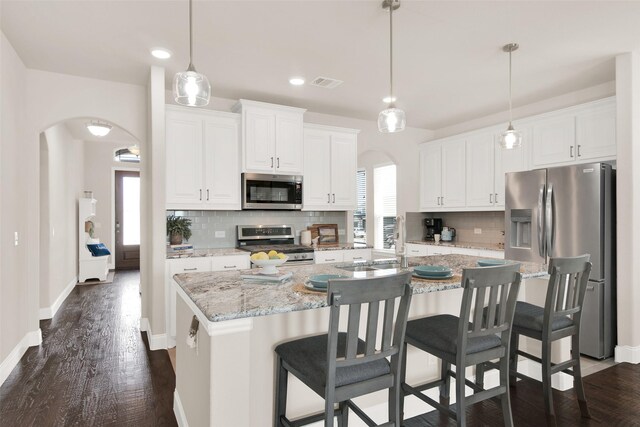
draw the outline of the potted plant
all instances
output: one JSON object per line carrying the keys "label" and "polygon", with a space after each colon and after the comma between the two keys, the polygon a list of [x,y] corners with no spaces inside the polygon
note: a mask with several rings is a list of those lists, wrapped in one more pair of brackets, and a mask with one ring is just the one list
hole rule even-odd
{"label": "potted plant", "polygon": [[189,218],[181,217],[173,215],[167,216],[167,225],[166,223],[167,234],[170,238],[170,245],[178,245],[182,243],[183,237],[187,242],[192,234],[190,227],[192,222]]}

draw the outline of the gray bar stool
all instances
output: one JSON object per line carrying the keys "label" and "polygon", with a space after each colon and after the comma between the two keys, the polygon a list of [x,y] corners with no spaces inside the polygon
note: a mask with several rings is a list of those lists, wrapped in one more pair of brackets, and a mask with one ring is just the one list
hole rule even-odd
{"label": "gray bar stool", "polygon": [[[516,306],[511,347],[511,367],[512,385],[515,385],[515,377],[529,378],[525,375],[517,372],[517,354],[542,364],[542,377],[544,401],[548,424],[556,426],[552,397],[551,376],[559,372],[564,372],[573,376],[574,384],[582,416],[586,418],[590,417],[583,385],[580,364],[579,336],[580,332],[580,321],[585,294],[591,269],[590,254],[567,258],[551,258],[548,271],[550,275],[544,308],[521,301],[517,302]],[[571,360],[556,364],[551,362],[551,350],[553,342],[571,335]],[[541,359],[518,349],[519,335],[539,340],[542,344]]]}
{"label": "gray bar stool", "polygon": [[[411,296],[411,272],[372,278],[329,280],[327,302],[330,307],[329,333],[286,342],[276,347],[276,385],[274,426],[297,426],[323,420],[325,426],[333,426],[334,415],[338,415],[338,425],[347,427],[349,407],[369,426],[377,425],[349,399],[380,390],[389,389],[389,421],[385,426],[400,426],[400,371],[404,339]],[[323,412],[292,421],[286,417],[288,372],[294,375],[325,400],[325,408]],[[345,333],[339,330],[341,306],[348,306],[348,320]],[[364,342],[358,335],[363,307],[366,303],[366,334]],[[379,332],[379,316],[383,305],[382,318],[382,330]],[[393,316],[397,300],[399,300],[397,314]]]}
{"label": "gray bar stool", "polygon": [[[406,361],[403,362],[402,385],[404,394],[411,394],[456,420],[458,426],[466,426],[466,407],[477,402],[499,396],[501,401],[505,426],[513,426],[509,393],[509,349],[513,315],[521,279],[519,264],[509,264],[502,266],[464,269],[462,279],[463,295],[460,316],[446,315],[438,315],[412,320],[407,323],[406,343],[438,357],[442,360],[440,379],[429,383],[413,386],[406,384],[405,377]],[[465,378],[465,368],[499,358],[500,384],[496,387],[486,390]],[[456,378],[456,412],[449,409],[450,386],[450,377]],[[440,386],[440,403],[421,392]],[[473,395],[465,397],[465,384],[475,390]],[[451,364],[456,365],[456,374],[451,371]],[[406,359],[406,350],[403,355]]]}

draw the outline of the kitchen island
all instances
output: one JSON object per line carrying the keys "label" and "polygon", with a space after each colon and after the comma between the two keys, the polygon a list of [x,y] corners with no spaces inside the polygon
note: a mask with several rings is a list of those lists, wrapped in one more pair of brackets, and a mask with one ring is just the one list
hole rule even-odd
{"label": "kitchen island", "polygon": [[[263,426],[272,424],[274,366],[273,349],[278,343],[303,336],[326,332],[329,314],[325,295],[294,291],[294,287],[301,284],[312,274],[338,274],[349,277],[368,277],[393,273],[403,270],[379,263],[363,263],[366,271],[348,271],[345,264],[332,264],[279,267],[280,272],[293,272],[291,280],[281,284],[258,284],[244,282],[240,275],[255,273],[257,270],[178,274],[174,276],[174,285],[179,296],[177,303],[177,349],[176,386],[174,409],[180,425],[203,426]],[[444,265],[452,267],[456,280],[430,281],[415,279],[412,283],[414,298],[411,305],[410,318],[443,313],[458,314],[461,297],[460,276],[463,268],[477,266],[477,257],[457,255],[409,258],[409,268],[421,264]],[[323,407],[322,399],[293,378],[290,385],[288,412],[294,418],[298,415],[317,411]],[[521,263],[521,271],[525,279],[546,275],[546,265]],[[380,392],[359,399],[364,408],[385,407],[386,393]],[[186,340],[193,315],[200,321],[196,348],[187,347]],[[437,371],[435,360],[428,360],[422,372],[408,372],[408,378],[422,378]],[[419,356],[409,354],[410,359]]]}

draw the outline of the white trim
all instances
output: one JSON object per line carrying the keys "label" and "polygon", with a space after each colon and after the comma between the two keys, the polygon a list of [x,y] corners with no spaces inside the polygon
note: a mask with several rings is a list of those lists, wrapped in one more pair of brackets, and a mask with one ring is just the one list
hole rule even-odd
{"label": "white trim", "polygon": [[148,318],[140,318],[140,331],[146,332],[149,343],[150,350],[155,351],[153,350],[167,349],[167,334],[161,334],[153,335]]}
{"label": "white trim", "polygon": [[[542,381],[542,373],[541,364],[531,360],[526,359],[518,361],[518,371],[538,381]],[[573,388],[573,377],[570,375],[563,372],[559,372],[552,375],[551,384],[554,389],[561,391],[565,391]]]}
{"label": "white trim", "polygon": [[59,309],[62,304],[73,290],[78,282],[77,276],[75,276],[67,285],[62,291],[58,297],[53,303],[50,307],[39,308],[39,319],[41,320],[52,319],[55,315]]}
{"label": "white trim", "polygon": [[28,332],[0,364],[0,387],[11,373],[29,347],[40,345],[42,341],[42,334],[40,329]]}
{"label": "white trim", "polygon": [[621,363],[626,362],[636,364],[640,363],[640,346],[634,346],[636,347],[628,346],[621,346],[619,345],[615,347],[615,362]]}
{"label": "white trim", "polygon": [[177,423],[179,427],[188,427],[188,423],[179,395],[177,388],[174,392],[174,403],[173,407],[175,418],[176,416]]}

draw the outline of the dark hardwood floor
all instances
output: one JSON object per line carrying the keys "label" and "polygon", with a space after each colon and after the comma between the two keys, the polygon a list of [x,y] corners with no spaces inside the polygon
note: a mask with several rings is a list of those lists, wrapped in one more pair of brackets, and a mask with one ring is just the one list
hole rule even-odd
{"label": "dark hardwood floor", "polygon": [[[582,419],[574,391],[570,390],[562,392],[554,390],[553,395],[557,426],[640,426],[640,366],[623,363],[584,377],[585,390],[592,419]],[[518,381],[517,386],[511,388],[511,400],[514,425],[520,427],[536,427],[546,425],[542,394],[541,383],[533,380]],[[503,426],[502,413],[499,404],[491,400],[478,403],[467,409],[468,426]],[[453,420],[443,419],[436,411],[431,413],[410,419],[405,422],[405,427],[442,426],[456,426]]]}
{"label": "dark hardwood floor", "polygon": [[[135,272],[117,272],[113,284],[77,286],[67,299],[54,319],[41,322],[43,345],[29,349],[0,390],[0,427],[27,426],[177,426],[172,408],[175,376],[167,351],[149,351],[145,334],[139,331],[140,301],[138,290],[139,274]],[[585,377],[584,381],[592,419],[582,420],[573,390],[553,393],[559,426],[640,426],[640,365],[620,364]],[[511,391],[514,424],[521,427],[545,426],[545,420],[540,382],[520,381]],[[502,426],[502,414],[498,404],[488,400],[468,408],[468,426]],[[406,427],[439,426],[454,426],[453,420],[442,419],[436,411],[406,421]],[[271,425],[271,421],[265,420],[265,426]]]}
{"label": "dark hardwood floor", "polygon": [[43,336],[43,345],[29,349],[0,389],[0,426],[101,426],[106,425],[129,426],[177,426],[173,410],[173,392],[175,388],[175,375],[166,350],[149,352],[146,334],[139,331],[140,308],[139,275],[137,271],[116,272],[113,284],[88,285],[76,286],[53,319],[40,322]]}

